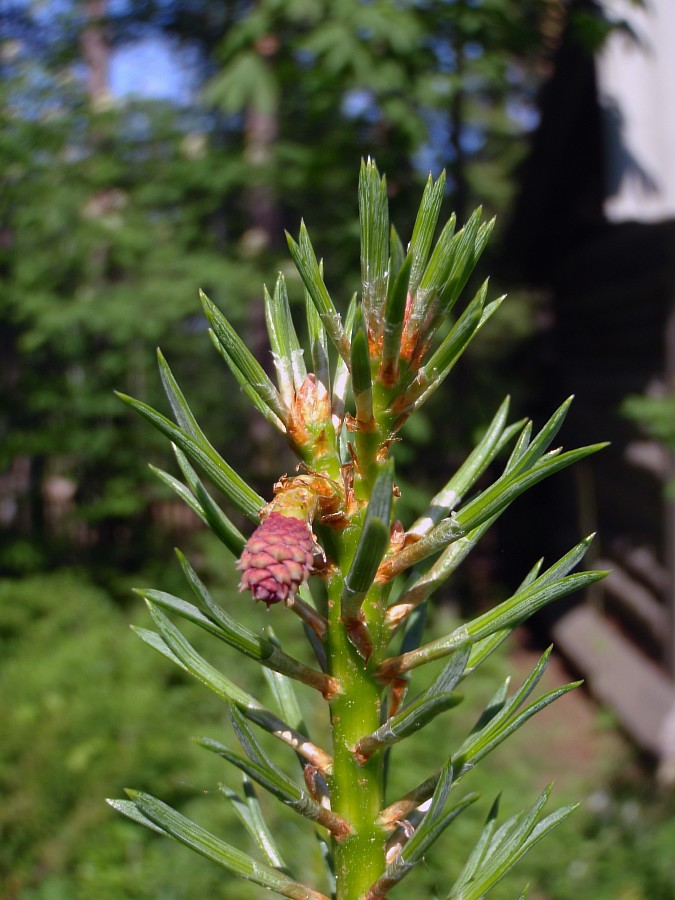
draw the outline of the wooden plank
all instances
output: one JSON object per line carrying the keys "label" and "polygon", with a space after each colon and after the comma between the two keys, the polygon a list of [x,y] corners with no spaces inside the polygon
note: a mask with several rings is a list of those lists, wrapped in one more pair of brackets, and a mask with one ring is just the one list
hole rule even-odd
{"label": "wooden plank", "polygon": [[665,605],[655,598],[651,591],[634,579],[620,566],[613,560],[600,559],[594,564],[597,569],[610,569],[609,575],[602,581],[602,586],[606,592],[616,600],[622,609],[643,626],[659,647],[663,648],[668,626],[667,611]]}
{"label": "wooden plank", "polygon": [[[665,548],[666,562],[670,578],[667,591],[668,623],[667,633],[665,641],[665,661],[671,677],[675,680],[675,500],[669,490],[665,503],[664,518]],[[672,303],[666,326],[666,371],[667,383],[672,386],[675,382],[675,313]],[[675,455],[671,446],[670,469],[669,478],[675,477]]]}
{"label": "wooden plank", "polygon": [[675,706],[675,686],[665,673],[645,657],[616,629],[591,606],[583,603],[559,619],[552,629],[554,640],[558,648],[583,676],[592,695],[613,710],[622,726],[638,745],[659,759],[666,757],[675,758],[675,747],[670,746],[665,730],[668,715]]}

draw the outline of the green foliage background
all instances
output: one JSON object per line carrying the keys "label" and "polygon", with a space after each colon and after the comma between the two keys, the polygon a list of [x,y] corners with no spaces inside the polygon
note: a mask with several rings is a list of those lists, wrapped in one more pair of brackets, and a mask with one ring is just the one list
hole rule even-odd
{"label": "green foliage background", "polygon": [[[88,564],[140,565],[149,503],[157,496],[136,461],[155,456],[154,438],[112,398],[114,388],[156,403],[158,383],[150,371],[153,347],[160,343],[208,434],[225,443],[236,435],[233,463],[252,458],[269,482],[264,456],[250,441],[237,396],[226,386],[198,315],[197,288],[205,290],[264,355],[255,314],[263,281],[288,268],[282,229],[295,230],[303,214],[327,263],[331,291],[346,304],[356,285],[356,268],[349,254],[358,226],[352,176],[361,157],[374,153],[389,178],[392,212],[404,231],[408,232],[428,167],[449,169],[449,202],[462,219],[478,201],[503,214],[514,188],[512,170],[524,151],[522,122],[509,111],[532,102],[538,63],[548,53],[543,31],[550,9],[546,0],[403,4],[354,0],[238,3],[148,2],[141,4],[7,4],[0,50],[0,309],[4,366],[0,382],[6,401],[0,413],[0,467],[10,467],[20,457],[30,469],[30,483],[15,520],[0,535],[0,561],[15,571],[83,556],[69,539],[77,522],[89,529]],[[190,51],[198,88],[190,105],[130,97],[112,101],[87,94],[84,77],[95,64],[83,52],[92,28],[113,49],[150,35]],[[76,488],[70,526],[58,542],[50,531],[43,493],[50,476],[67,478]],[[532,318],[526,306],[514,301],[502,320],[502,354]],[[481,414],[443,437],[461,447]],[[110,542],[111,526],[124,520],[128,538]]]}
{"label": "green foliage background", "polygon": [[[190,898],[205,895],[245,900],[259,896],[259,889],[223,877],[217,867],[117,816],[102,801],[130,784],[142,784],[208,827],[246,844],[227,803],[213,796],[228,773],[225,766],[190,744],[191,735],[204,732],[219,739],[228,729],[220,702],[144,646],[126,627],[130,620],[146,626],[144,614],[124,607],[80,573],[69,571],[4,583],[0,591],[0,636],[3,664],[0,676],[0,717],[4,724],[0,755],[1,896],[23,900]],[[530,854],[493,894],[499,900],[516,896],[525,882],[531,882],[530,896],[570,900],[579,897],[665,900],[673,896],[672,845],[675,829],[664,802],[638,783],[628,747],[614,734],[611,721],[598,719],[595,728],[596,754],[581,746],[587,765],[566,766],[555,796],[560,803],[586,796],[588,800],[541,853]],[[481,786],[484,800],[453,827],[453,854],[432,853],[408,887],[420,896],[434,896],[434,886],[447,886],[481,828],[489,799],[503,786],[503,771],[511,773],[503,816],[532,800],[551,775],[551,762],[537,751],[543,741],[551,747],[551,730],[569,747],[569,724],[551,708],[540,725],[536,720],[496,758],[485,764]],[[318,850],[300,822],[277,805],[265,806],[283,853],[305,863],[304,876],[316,879],[320,870]],[[259,618],[259,614],[222,574],[222,550],[209,540],[200,544],[201,567],[219,600],[235,608],[238,618]],[[442,725],[435,727],[413,746],[415,765],[421,773],[440,764],[445,743]],[[476,700],[488,698],[513,661],[498,657],[487,662],[476,686]],[[274,615],[274,628],[292,653],[303,653],[304,641],[293,642],[294,623]],[[260,673],[236,660],[244,686],[266,697]],[[417,777],[410,769],[391,788],[397,794],[411,786]],[[437,612],[436,629],[447,629],[449,612]],[[470,697],[461,727],[470,724],[474,698]],[[199,648],[199,633],[189,635]]]}
{"label": "green foliage background", "polygon": [[[161,405],[151,350],[160,343],[206,430],[235,466],[251,465],[266,495],[272,481],[265,442],[255,436],[202,328],[195,292],[201,286],[255,342],[256,324],[249,311],[281,262],[282,227],[294,229],[303,214],[326,259],[335,294],[346,302],[355,286],[357,266],[350,254],[358,228],[353,181],[360,157],[374,151],[389,180],[394,218],[408,226],[428,167],[450,171],[448,205],[462,213],[480,201],[505,223],[517,163],[524,153],[523,128],[512,109],[529,105],[551,48],[545,27],[560,4],[539,0],[398,4],[337,0],[118,4],[106,24],[111,43],[120,47],[148,29],[190,47],[198,56],[199,102],[190,108],[136,98],[112,105],[93,104],[83,87],[80,37],[87,24],[81,4],[63,3],[49,21],[38,5],[8,3],[0,13],[0,354],[0,472],[5,479],[18,459],[30,467],[30,489],[16,498],[17,513],[0,524],[0,779],[0,896],[5,900],[86,900],[257,896],[257,889],[223,884],[215,867],[119,818],[102,803],[129,784],[142,785],[219,832],[236,827],[227,806],[204,794],[215,791],[223,772],[215,759],[190,747],[190,734],[224,727],[219,703],[148,651],[125,627],[143,615],[127,598],[131,583],[156,583],[171,591],[174,573],[152,561],[167,558],[167,542],[149,513],[161,492],[145,475],[143,459],[167,464],[164,443],[111,396],[114,387]],[[499,896],[513,897],[529,877],[533,896],[557,898],[675,898],[672,852],[675,828],[616,743],[606,765],[568,780],[558,795],[562,803],[590,792],[596,800],[566,824],[554,849],[528,859]],[[417,454],[399,462],[416,470],[403,492],[407,502],[451,467],[504,390],[494,360],[510,358],[516,341],[531,332],[536,311],[529,298],[514,297],[502,313],[500,341],[487,343],[456,397],[444,396],[439,416],[421,417],[409,439]],[[74,505],[55,529],[44,503],[44,483],[55,474],[75,484]],[[551,773],[545,768],[536,786],[515,745],[498,763],[513,770],[513,795],[532,799]],[[252,113],[272,116],[277,131],[262,162],[252,162]],[[231,602],[241,603],[212,546],[200,548],[211,580]],[[446,860],[431,856],[416,885],[419,890],[451,882]],[[435,732],[416,750],[422,772],[434,765],[444,736]],[[254,217],[250,201],[259,188],[275,199],[273,224]],[[454,838],[470,846],[485,810],[481,807],[458,824]],[[279,832],[283,851],[298,857],[296,825],[285,818]],[[256,241],[259,225],[274,224],[277,243]],[[273,34],[279,42],[273,54],[260,53],[260,40]],[[494,660],[484,673],[498,679],[503,663]],[[465,411],[450,424],[448,405]]]}

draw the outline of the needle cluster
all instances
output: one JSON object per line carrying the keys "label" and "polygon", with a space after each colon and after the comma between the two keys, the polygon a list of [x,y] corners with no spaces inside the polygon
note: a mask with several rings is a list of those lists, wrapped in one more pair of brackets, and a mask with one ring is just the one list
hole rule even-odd
{"label": "needle cluster", "polygon": [[[571,403],[565,400],[538,432],[527,419],[509,423],[509,398],[501,404],[474,450],[441,487],[417,521],[406,524],[396,519],[397,483],[390,448],[404,422],[441,386],[471,342],[495,314],[503,298],[490,299],[487,280],[467,302],[463,294],[493,228],[478,209],[459,230],[454,216],[438,231],[445,176],[427,183],[410,240],[405,246],[389,222],[386,182],[372,160],[362,163],[359,182],[361,290],[341,316],[324,282],[323,269],[302,223],[297,240],[288,235],[289,251],[304,286],[307,346],[300,345],[282,274],[263,300],[276,379],[271,379],[223,314],[205,295],[201,297],[214,345],[254,407],[297,453],[299,474],[281,477],[268,498],[261,497],[222,457],[202,431],[161,353],[158,366],[174,420],[134,398],[121,397],[172,441],[181,477],[155,471],[218,537],[241,572],[241,591],[224,608],[215,602],[189,561],[178,554],[192,600],[149,589],[142,591],[156,630],[139,629],[139,637],[221,697],[239,750],[208,737],[197,742],[242,773],[242,794],[223,789],[259,849],[257,858],[239,850],[155,798],[136,790],[111,804],[121,813],[197,851],[233,875],[295,900],[383,900],[412,872],[447,828],[479,795],[461,793],[465,775],[479,788],[478,764],[533,716],[576,685],[569,685],[532,697],[550,656],[547,651],[520,687],[499,686],[471,731],[440,752],[438,767],[400,798],[386,795],[387,761],[410,768],[405,739],[462,702],[461,686],[520,623],[545,606],[600,579],[602,571],[575,571],[593,537],[586,538],[546,569],[538,561],[510,597],[438,639],[424,641],[424,611],[435,590],[449,580],[488,529],[523,491],[602,447],[598,444],[566,451],[552,445]],[[531,847],[572,811],[570,806],[544,816],[548,788],[531,807],[497,827],[498,806],[495,802],[455,884],[447,886],[446,900],[477,900],[485,895]],[[320,834],[326,866],[326,881],[318,887],[302,884],[281,856],[259,800],[260,789],[308,820]],[[296,614],[309,641],[312,664],[288,655],[274,637],[239,624],[236,610],[249,593],[281,615]],[[173,622],[187,619],[230,647],[231,663],[222,671],[204,660]],[[236,685],[237,653],[259,662],[273,687],[273,708]],[[294,695],[298,685],[308,686],[326,709],[324,732],[310,736]],[[297,757],[299,778],[291,778],[259,743],[258,730],[268,732]],[[409,673],[440,659],[445,664],[414,697],[407,698]],[[233,510],[251,524],[242,532],[230,518]]]}

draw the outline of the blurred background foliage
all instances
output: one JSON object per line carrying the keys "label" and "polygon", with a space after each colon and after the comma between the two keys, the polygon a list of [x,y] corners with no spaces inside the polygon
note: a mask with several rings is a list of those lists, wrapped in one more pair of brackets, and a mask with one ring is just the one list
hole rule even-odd
{"label": "blurred background foliage", "polygon": [[[191,748],[189,736],[223,720],[218,703],[153,657],[124,627],[142,614],[129,600],[129,586],[144,582],[173,587],[166,561],[172,540],[192,545],[223,596],[234,591],[214,550],[146,472],[145,460],[166,464],[164,443],[112,396],[114,387],[162,408],[152,351],[160,344],[205,430],[231,463],[246,472],[265,496],[289,460],[258,423],[250,421],[207,336],[196,300],[200,286],[223,308],[264,361],[261,286],[283,268],[297,304],[303,294],[289,267],[282,230],[296,231],[302,215],[325,262],[326,279],[337,300],[346,303],[358,284],[356,184],[359,158],[372,153],[388,179],[393,218],[405,240],[428,172],[449,171],[447,205],[462,221],[478,202],[499,218],[495,239],[478,275],[497,270],[492,289],[498,294],[500,247],[528,134],[536,123],[536,93],[565,26],[579,27],[591,43],[602,38],[603,23],[585,11],[575,19],[558,0],[438,0],[398,3],[377,0],[258,0],[254,2],[79,0],[8,2],[0,10],[0,389],[0,680],[3,738],[0,748],[0,882],[3,899],[254,897],[251,888],[223,886],[217,869],[115,817],[101,802],[132,782],[179,804],[216,829],[236,828],[225,806],[209,795],[221,776],[217,762]],[[600,719],[595,727],[608,741],[600,758],[565,785],[561,802],[592,791],[596,801],[567,824],[569,839],[557,843],[561,860],[533,859],[501,897],[514,896],[528,875],[538,897],[663,898],[675,896],[668,852],[675,835],[621,742]],[[502,398],[507,368],[509,390],[527,394],[517,364],[542,321],[542,297],[522,294],[503,306],[498,331],[482,340],[441,398],[409,428],[399,459],[408,510],[418,507],[426,485],[443,481]],[[431,858],[422,888],[430,895],[452,881],[451,861]],[[298,856],[294,823],[283,819],[282,850]],[[531,770],[516,765],[514,796],[531,787]],[[124,58],[133,89],[116,89],[113,76]],[[165,84],[147,73],[168,54]],[[479,559],[470,593],[480,602],[482,579]]]}
{"label": "blurred background foliage", "polygon": [[[221,702],[144,645],[128,629],[129,622],[148,625],[141,605],[122,604],[80,572],[72,570],[5,580],[0,589],[0,717],[4,725],[0,757],[0,833],[0,895],[4,900],[181,899],[205,896],[251,900],[260,896],[260,889],[222,876],[220,869],[187,850],[117,816],[102,801],[131,784],[153,791],[200,823],[251,852],[255,851],[217,788],[223,781],[238,790],[237,780],[216,757],[191,744],[198,733],[217,739],[230,732]],[[504,771],[510,774],[502,799],[502,816],[514,814],[525,798],[534,798],[555,773],[560,776],[554,793],[559,804],[586,798],[581,809],[562,826],[557,838],[528,856],[493,893],[496,900],[514,898],[529,881],[531,897],[573,900],[582,896],[598,900],[672,898],[674,825],[668,814],[668,800],[647,781],[611,719],[572,693],[485,763],[480,787],[483,802],[452,826],[452,853],[431,853],[408,887],[419,897],[444,896],[480,831],[488,806],[504,785]],[[320,885],[322,876],[318,846],[296,815],[263,797],[266,813],[283,852],[300,876]],[[538,654],[520,646],[507,658],[492,656],[453,720],[461,730],[471,727],[479,702],[485,703],[510,670],[524,677]],[[411,788],[420,774],[440,764],[447,741],[443,725],[435,725],[406,749],[418,765],[393,766],[392,798]],[[194,543],[192,557],[221,603],[236,593],[231,566],[223,574],[222,546],[204,535]],[[217,655],[195,628],[188,637],[215,665],[237,665],[237,682],[270,704],[273,700],[257,669],[225,647]],[[278,616],[273,625],[286,649],[306,660],[306,643],[288,617]],[[260,608],[241,603],[236,616],[251,627],[259,627]],[[434,613],[436,634],[447,632],[454,607],[445,605]],[[175,564],[164,573],[164,585],[180,594],[184,587]],[[300,698],[310,728],[317,733],[310,693],[301,689]],[[565,675],[556,668],[547,675],[544,690],[562,682]],[[468,774],[466,788],[478,787]],[[287,754],[289,775],[294,760]]]}
{"label": "blurred background foliage", "polygon": [[[212,437],[223,444],[236,433],[233,462],[253,457],[264,485],[274,477],[253,427],[242,421],[237,394],[228,387],[197,310],[196,289],[203,288],[245,332],[251,347],[267,358],[261,319],[261,283],[288,265],[283,230],[295,231],[303,214],[325,262],[328,285],[345,304],[356,286],[354,244],[358,229],[355,180],[360,157],[373,153],[389,180],[394,219],[404,236],[408,232],[427,172],[449,169],[448,205],[462,221],[478,201],[506,221],[515,165],[524,153],[523,134],[533,125],[535,89],[560,23],[558,5],[543,0],[417,3],[306,0],[217,3],[181,2],[8,3],[2,10],[0,264],[4,408],[0,414],[0,465],[9,472],[3,494],[1,559],[13,571],[85,558],[89,564],[140,565],[145,554],[151,504],[158,496],[137,462],[155,455],[154,438],[112,398],[113,387],[158,402],[152,349],[160,343]],[[170,75],[143,95],[147,74],[136,62],[137,90],[115,95],[112,74],[122,53],[149,45],[170,54]],[[443,443],[460,450],[501,397],[501,386],[485,399],[484,381],[497,381],[490,368],[462,388],[477,391],[478,408],[454,422]],[[515,303],[503,318],[496,356],[507,354],[533,318],[527,305]],[[430,450],[416,467],[432,476],[448,462]],[[431,443],[421,432],[413,436],[421,452]]]}

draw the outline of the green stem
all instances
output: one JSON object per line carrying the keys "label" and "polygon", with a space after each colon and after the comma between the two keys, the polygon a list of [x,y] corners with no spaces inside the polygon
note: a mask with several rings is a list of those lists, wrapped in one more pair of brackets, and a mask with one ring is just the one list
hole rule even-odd
{"label": "green stem", "polygon": [[[359,741],[376,730],[381,724],[383,685],[375,676],[377,665],[381,662],[389,636],[385,623],[386,597],[391,585],[372,584],[358,609],[356,618],[353,609],[341,608],[346,576],[354,560],[366,518],[365,509],[370,501],[383,464],[379,453],[383,438],[372,411],[372,379],[363,330],[357,333],[363,345],[363,359],[352,353],[363,369],[359,383],[353,387],[361,400],[368,394],[368,403],[357,404],[355,443],[356,466],[354,492],[358,507],[348,528],[336,535],[335,545],[338,573],[328,585],[328,618],[327,649],[330,674],[339,682],[341,690],[330,702],[334,761],[330,781],[332,810],[349,823],[351,831],[346,837],[333,837],[333,852],[338,900],[360,900],[385,871],[385,851],[386,833],[379,822],[384,800],[384,755],[377,751],[365,763],[358,760],[355,749]],[[355,625],[364,630],[356,634]]]}
{"label": "green stem", "polygon": [[367,427],[359,427],[355,436],[355,444],[359,470],[355,483],[356,494],[358,499],[369,499],[372,486],[379,471],[378,453],[382,443],[382,437],[379,430],[373,421],[372,426]]}
{"label": "green stem", "polygon": [[337,887],[337,900],[358,900],[384,871],[384,832],[376,822],[383,806],[383,755],[378,753],[364,765],[359,765],[353,751],[358,740],[379,727],[382,689],[350,642],[340,618],[340,597],[343,579],[337,577],[329,587],[330,621],[328,646],[331,672],[341,683],[342,691],[331,703],[334,761],[331,791],[333,810],[349,822],[352,830],[349,836],[333,841],[333,848]]}

